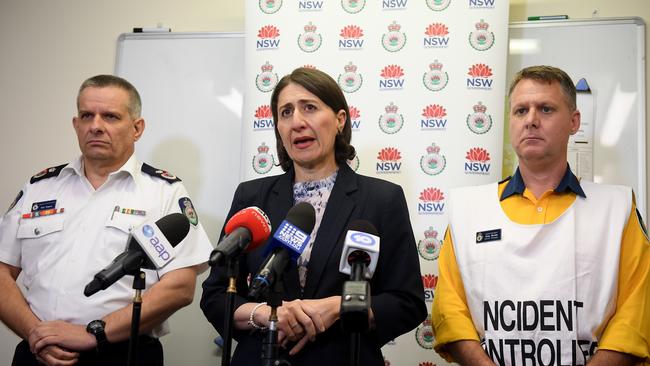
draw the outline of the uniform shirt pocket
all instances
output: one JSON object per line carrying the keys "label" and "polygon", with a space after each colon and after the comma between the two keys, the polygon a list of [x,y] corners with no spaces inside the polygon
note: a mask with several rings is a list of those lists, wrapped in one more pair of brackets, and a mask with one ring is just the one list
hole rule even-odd
{"label": "uniform shirt pocket", "polygon": [[21,219],[18,229],[17,236],[18,239],[35,239],[47,236],[47,235],[61,231],[64,226],[64,214],[55,214],[57,215],[44,216],[28,219]]}

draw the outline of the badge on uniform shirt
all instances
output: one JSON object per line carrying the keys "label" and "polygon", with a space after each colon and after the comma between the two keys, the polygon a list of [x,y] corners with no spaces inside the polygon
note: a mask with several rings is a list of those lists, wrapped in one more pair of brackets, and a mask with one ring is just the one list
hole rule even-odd
{"label": "badge on uniform shirt", "polygon": [[181,212],[186,216],[191,224],[195,226],[198,224],[198,215],[189,197],[183,197],[179,199],[179,204]]}
{"label": "badge on uniform shirt", "polygon": [[56,208],[56,204],[57,200],[55,198],[54,200],[42,201],[38,202],[34,202],[31,207],[31,212],[35,212],[39,211],[48,210]]}
{"label": "badge on uniform shirt", "polygon": [[478,244],[493,241],[497,241],[501,240],[501,229],[492,229],[494,230],[489,230],[476,233],[476,243]]}

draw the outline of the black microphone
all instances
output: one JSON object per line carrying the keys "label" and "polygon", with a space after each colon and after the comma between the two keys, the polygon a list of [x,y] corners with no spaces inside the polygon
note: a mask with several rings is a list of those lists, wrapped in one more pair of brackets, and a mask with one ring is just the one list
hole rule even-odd
{"label": "black microphone", "polygon": [[106,268],[96,274],[93,280],[84,288],[84,295],[88,297],[99,291],[107,288],[125,275],[134,275],[141,269],[160,269],[172,260],[175,254],[173,248],[177,245],[187,236],[190,226],[187,217],[179,213],[172,213],[161,218],[154,223],[148,221],[132,230],[128,239],[126,251],[117,256]]}
{"label": "black microphone", "polygon": [[376,228],[369,222],[365,220],[356,220],[351,222],[346,235],[339,268],[340,272],[350,275],[350,280],[344,283],[342,294],[340,312],[340,318],[343,330],[349,333],[358,333],[366,331],[369,327],[370,298],[371,294],[370,285],[366,280],[371,278],[375,270],[379,256],[380,241]]}
{"label": "black microphone", "polygon": [[267,246],[265,252],[268,255],[261,267],[257,275],[252,279],[249,290],[248,297],[254,299],[258,299],[262,292],[273,285],[287,268],[290,260],[296,261],[305,248],[309,241],[310,234],[315,224],[315,210],[309,203],[301,202],[291,208],[287,214],[286,218],[275,232],[271,241]]}

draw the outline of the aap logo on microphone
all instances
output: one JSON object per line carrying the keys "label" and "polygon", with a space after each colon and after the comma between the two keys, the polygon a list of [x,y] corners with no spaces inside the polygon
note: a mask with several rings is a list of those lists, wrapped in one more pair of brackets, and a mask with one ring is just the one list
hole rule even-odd
{"label": "aap logo on microphone", "polygon": [[367,234],[362,232],[353,233],[350,237],[351,240],[358,244],[368,246],[372,246],[376,244],[376,242],[373,236]]}
{"label": "aap logo on microphone", "polygon": [[150,238],[155,234],[155,232],[153,228],[149,225],[144,225],[142,229],[143,234],[147,237]]}

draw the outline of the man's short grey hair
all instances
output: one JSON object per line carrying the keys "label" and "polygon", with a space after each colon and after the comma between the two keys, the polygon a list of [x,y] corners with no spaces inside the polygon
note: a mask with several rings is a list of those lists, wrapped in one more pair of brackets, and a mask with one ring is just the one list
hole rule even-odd
{"label": "man's short grey hair", "polygon": [[135,120],[141,117],[141,99],[137,90],[130,82],[123,78],[112,75],[97,75],[85,80],[80,86],[77,97],[77,107],[79,110],[79,99],[83,90],[89,87],[103,88],[104,87],[116,87],[125,90],[129,95],[129,101],[127,107],[130,117]]}

